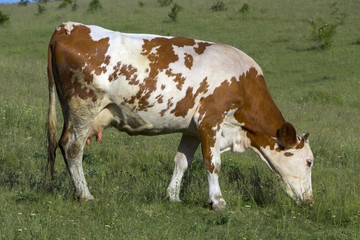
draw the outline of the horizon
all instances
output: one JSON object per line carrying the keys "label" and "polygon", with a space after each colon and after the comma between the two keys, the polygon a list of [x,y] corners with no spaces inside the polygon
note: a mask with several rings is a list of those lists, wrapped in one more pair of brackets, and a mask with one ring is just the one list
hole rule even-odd
{"label": "horizon", "polygon": [[21,1],[19,0],[0,0],[0,4],[8,4],[17,3]]}

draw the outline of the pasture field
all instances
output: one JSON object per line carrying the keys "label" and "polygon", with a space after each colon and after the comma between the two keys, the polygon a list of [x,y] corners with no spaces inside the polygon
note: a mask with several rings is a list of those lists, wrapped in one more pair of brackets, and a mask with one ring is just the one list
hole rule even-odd
{"label": "pasture field", "polygon": [[[10,16],[10,20],[0,26],[0,239],[360,239],[360,7],[360,2],[356,0],[339,1],[335,4],[326,0],[283,1],[247,0],[248,12],[239,11],[245,2],[238,0],[225,0],[225,10],[211,11],[214,0],[176,0],[182,8],[174,22],[168,17],[171,7],[160,7],[157,0],[100,0],[103,9],[87,12],[89,1],[78,0],[79,9],[72,11],[70,7],[59,9],[60,1],[46,2],[44,12],[38,15],[38,4],[30,3],[26,6],[0,5],[0,11]],[[65,21],[75,21],[125,32],[146,33],[187,37],[229,44],[246,52],[262,67],[269,90],[285,118],[295,126],[299,134],[311,131],[310,140],[315,159],[312,174],[315,203],[312,207],[297,205],[283,192],[276,178],[256,154],[249,150],[243,154],[226,153],[222,155],[220,182],[228,210],[215,212],[207,206],[208,184],[199,148],[194,162],[185,175],[181,191],[182,203],[169,203],[165,196],[173,169],[173,160],[180,138],[180,134],[151,137],[132,137],[112,129],[105,130],[101,143],[85,147],[84,165],[87,182],[96,200],[94,204],[81,204],[71,198],[74,190],[59,149],[57,155],[55,180],[50,189],[47,165],[45,124],[48,104],[47,75],[47,45],[56,26]],[[311,39],[311,26],[308,20],[321,18],[328,23],[334,22],[341,12],[347,15],[343,24],[336,29],[331,48],[321,51],[315,49],[315,41]],[[57,105],[59,133],[62,125],[61,108]]]}

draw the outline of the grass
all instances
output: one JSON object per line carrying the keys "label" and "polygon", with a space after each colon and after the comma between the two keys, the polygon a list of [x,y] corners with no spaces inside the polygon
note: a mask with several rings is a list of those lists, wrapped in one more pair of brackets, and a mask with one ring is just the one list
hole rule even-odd
{"label": "grass", "polygon": [[[308,21],[317,17],[325,19],[331,17],[328,1],[271,1],[246,1],[251,11],[239,15],[239,10],[243,4],[233,0],[226,1],[226,10],[217,12],[210,11],[214,1],[181,1],[182,11],[174,23],[168,19],[169,7],[160,7],[157,1],[144,0],[141,9],[136,1],[101,1],[102,9],[88,13],[88,1],[77,1],[79,7],[76,12],[68,8],[58,9],[59,2],[47,2],[44,14],[37,15],[37,4],[31,2],[26,6],[0,5],[0,11],[11,18],[0,26],[0,168],[0,238],[5,239],[187,239],[360,239],[360,153],[359,146],[360,118],[359,45],[354,43],[360,39],[358,10],[360,6],[358,0],[339,1],[337,7],[348,14],[345,24],[338,27],[330,49],[320,52],[315,50]],[[196,159],[185,175],[181,193],[182,203],[169,203],[164,197],[173,169],[173,160],[180,137],[176,134],[156,137],[131,137],[111,129],[105,132],[102,142],[85,148],[84,164],[86,177],[96,201],[94,205],[80,204],[73,200],[71,182],[59,150],[56,165],[56,177],[51,189],[48,188],[48,174],[46,170],[45,133],[44,128],[47,111],[47,45],[56,26],[68,20],[98,25],[119,31],[157,34],[189,37],[229,44],[241,49],[255,59],[263,69],[270,92],[286,119],[295,125],[299,133],[311,131],[310,139],[315,158],[313,172],[313,187],[316,204],[312,207],[296,206],[282,191],[275,177],[254,153],[249,151],[241,155],[224,153],[220,182],[229,209],[222,212],[211,211],[207,205],[207,182],[200,152],[196,152]],[[58,117],[61,125],[61,112],[58,106]]]}

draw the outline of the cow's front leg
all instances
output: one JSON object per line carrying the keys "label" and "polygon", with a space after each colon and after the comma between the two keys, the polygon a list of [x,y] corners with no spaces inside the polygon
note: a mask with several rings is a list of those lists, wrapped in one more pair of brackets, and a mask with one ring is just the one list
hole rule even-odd
{"label": "cow's front leg", "polygon": [[219,137],[217,137],[218,133],[214,133],[213,135],[210,134],[206,135],[202,135],[202,149],[204,160],[205,167],[207,172],[209,188],[209,203],[214,210],[220,210],[226,208],[226,203],[222,196],[222,195],[219,183],[219,175],[221,166],[220,149]]}
{"label": "cow's front leg", "polygon": [[179,193],[180,195],[180,188],[181,182],[183,175],[186,170],[190,165],[192,163],[195,152],[200,142],[198,138],[183,134],[174,160],[174,170],[173,174],[172,179],[167,189],[167,196],[169,197],[170,201],[174,201],[179,202],[180,200]]}

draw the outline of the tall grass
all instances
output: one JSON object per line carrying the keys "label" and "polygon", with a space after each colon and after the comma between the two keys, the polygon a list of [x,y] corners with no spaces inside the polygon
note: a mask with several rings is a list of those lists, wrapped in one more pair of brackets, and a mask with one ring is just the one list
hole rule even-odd
{"label": "tall grass", "polygon": [[[0,5],[0,11],[10,16],[10,20],[0,26],[0,235],[1,239],[130,239],[207,239],[360,239],[360,173],[359,127],[360,120],[359,45],[354,44],[359,38],[359,2],[354,0],[338,2],[337,7],[348,14],[345,24],[337,29],[331,48],[323,52],[314,51],[308,19],[331,17],[328,0],[311,1],[247,1],[250,10],[245,14],[238,13],[244,3],[226,1],[225,11],[211,11],[214,1],[202,0],[198,1],[184,0],[180,3],[183,8],[174,23],[168,20],[169,7],[160,7],[157,0],[143,0],[143,7],[139,8],[138,1],[101,0],[102,8],[89,14],[87,10],[89,1],[79,0],[77,12],[68,8],[58,9],[59,2],[47,2],[45,12],[37,15],[37,4],[30,3],[26,6]],[[188,37],[230,44],[249,54],[262,67],[270,92],[286,119],[295,125],[299,133],[311,131],[310,140],[315,157],[313,172],[313,187],[316,204],[312,207],[297,206],[284,193],[276,178],[253,152],[248,151],[241,155],[230,153],[223,154],[220,184],[229,210],[222,212],[212,212],[207,204],[207,181],[200,151],[196,152],[195,161],[185,174],[181,193],[182,203],[169,203],[164,195],[173,170],[173,159],[181,136],[175,134],[155,137],[131,137],[111,129],[105,131],[102,142],[85,148],[84,163],[85,172],[91,191],[96,199],[94,205],[80,204],[72,199],[73,190],[69,176],[59,150],[56,165],[56,177],[50,188],[46,171],[45,132],[44,128],[47,110],[47,78],[46,73],[47,45],[56,26],[68,20],[98,25],[123,32],[139,32]],[[59,130],[61,125],[61,111],[58,105]]]}

